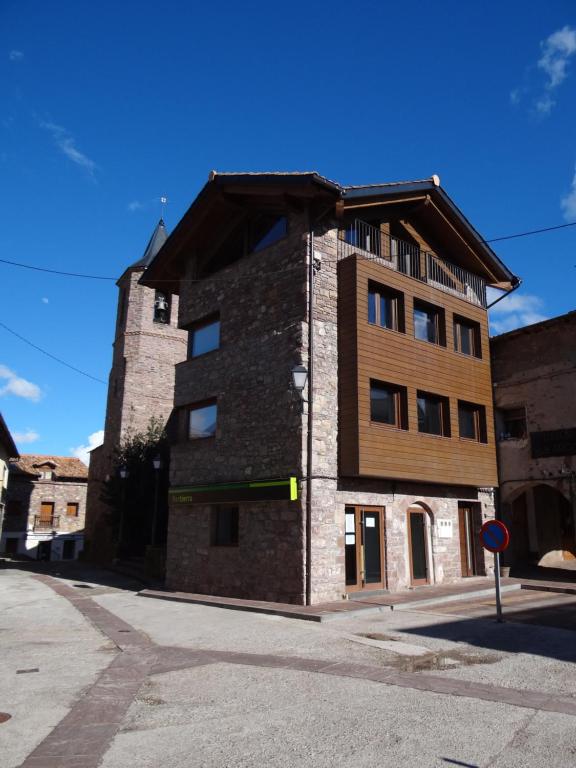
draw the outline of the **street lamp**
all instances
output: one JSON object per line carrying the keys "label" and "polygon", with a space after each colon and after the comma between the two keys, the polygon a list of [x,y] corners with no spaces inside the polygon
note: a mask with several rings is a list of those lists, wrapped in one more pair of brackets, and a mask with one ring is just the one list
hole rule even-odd
{"label": "street lamp", "polygon": [[155,472],[155,479],[154,502],[152,522],[151,541],[152,547],[155,547],[156,543],[158,508],[159,472],[162,466],[161,455],[156,455],[152,461]]}
{"label": "street lamp", "polygon": [[305,387],[307,382],[308,376],[308,371],[303,365],[297,365],[292,368],[292,380],[294,389],[299,393],[303,401],[305,399],[303,393]]}

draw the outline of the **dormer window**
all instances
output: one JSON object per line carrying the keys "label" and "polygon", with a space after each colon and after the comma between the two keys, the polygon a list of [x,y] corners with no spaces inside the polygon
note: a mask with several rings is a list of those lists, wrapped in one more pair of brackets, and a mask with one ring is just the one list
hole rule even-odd
{"label": "dormer window", "polygon": [[169,324],[170,320],[170,296],[158,290],[155,292],[154,311],[154,322],[165,324]]}
{"label": "dormer window", "polygon": [[54,474],[54,472],[50,469],[46,469],[48,470],[41,470],[40,473],[40,480],[53,480]]}

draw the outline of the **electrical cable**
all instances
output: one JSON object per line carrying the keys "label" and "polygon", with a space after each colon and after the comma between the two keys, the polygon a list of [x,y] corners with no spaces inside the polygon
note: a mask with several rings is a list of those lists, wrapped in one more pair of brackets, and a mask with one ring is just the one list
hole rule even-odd
{"label": "electrical cable", "polygon": [[99,383],[105,384],[108,383],[76,367],[53,355],[40,347],[36,345],[7,326],[4,323],[0,322],[0,326],[13,335],[25,343],[57,362],[78,373]]}
{"label": "electrical cable", "polygon": [[[119,277],[102,276],[71,272],[56,270],[8,260],[0,258],[0,263],[18,267],[62,276],[83,278],[88,279],[110,281],[117,281]],[[576,222],[547,227],[539,229],[526,231],[499,237],[479,240],[482,244],[486,244],[514,239],[558,230],[576,226]],[[191,279],[183,278],[178,282],[190,282],[194,283],[203,282],[203,279]],[[276,274],[273,271],[266,274]]]}

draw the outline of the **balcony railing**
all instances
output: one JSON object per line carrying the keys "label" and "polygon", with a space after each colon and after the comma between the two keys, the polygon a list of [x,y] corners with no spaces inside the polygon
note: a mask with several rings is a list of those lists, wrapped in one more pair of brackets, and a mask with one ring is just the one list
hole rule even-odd
{"label": "balcony railing", "polygon": [[479,306],[486,307],[486,283],[483,278],[434,254],[421,250],[418,246],[382,232],[378,228],[357,219],[344,230],[342,239],[338,240],[338,258],[342,259],[353,254],[357,254],[453,295]]}
{"label": "balcony railing", "polygon": [[34,530],[50,530],[55,529],[59,527],[59,516],[53,516],[49,518],[44,518],[39,515],[34,515]]}

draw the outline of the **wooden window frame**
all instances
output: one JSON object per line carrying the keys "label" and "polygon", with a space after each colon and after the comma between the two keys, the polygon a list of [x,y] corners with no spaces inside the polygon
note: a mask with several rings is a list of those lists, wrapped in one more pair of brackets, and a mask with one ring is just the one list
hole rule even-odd
{"label": "wooden window frame", "polygon": [[[487,443],[486,418],[486,411],[485,406],[467,401],[458,400],[458,413],[459,435],[460,439],[472,442]],[[462,434],[461,409],[467,409],[472,412],[475,437],[470,437]]]}
{"label": "wooden window frame", "polygon": [[[67,502],[66,507],[66,517],[77,518],[79,517],[79,508],[80,506],[78,502]],[[72,507],[75,511],[73,513],[69,512]]]}
{"label": "wooden window frame", "polygon": [[[414,336],[415,340],[442,347],[446,347],[446,334],[445,311],[443,307],[415,298],[413,301],[413,316]],[[417,310],[421,312],[430,313],[433,317],[433,323],[435,340],[423,339],[416,335],[416,324],[414,317]]]}
{"label": "wooden window frame", "polygon": [[[379,426],[391,429],[408,430],[407,388],[403,386],[370,378],[369,382],[370,404],[370,423]],[[372,409],[372,388],[388,389],[392,393],[394,400],[394,408],[395,422],[392,424],[387,422],[379,421],[373,418]]]}
{"label": "wooden window frame", "polygon": [[[217,351],[221,348],[221,322],[220,313],[216,312],[206,316],[194,322],[186,327],[188,333],[187,352],[187,359],[190,360],[199,358]],[[193,345],[194,333],[216,323],[219,323],[218,336],[218,345],[215,347],[199,354],[193,354]]]}
{"label": "wooden window frame", "polygon": [[[453,319],[454,347],[455,351],[468,357],[473,357],[478,359],[482,359],[482,352],[480,324],[463,316],[454,314]],[[462,339],[461,329],[463,326],[468,328],[471,332],[472,351],[468,353],[462,350],[461,337]]]}
{"label": "wooden window frame", "polygon": [[[210,512],[211,519],[210,522],[210,543],[211,547],[235,548],[239,546],[240,512],[239,504],[218,504],[212,506]],[[228,541],[218,541],[219,531],[219,525],[220,513],[225,510],[229,510],[235,514],[235,524],[231,527],[235,535]]]}
{"label": "wooden window frame", "polygon": [[448,397],[427,391],[417,390],[416,395],[417,404],[419,399],[428,399],[437,401],[440,405],[440,415],[441,433],[433,432],[427,432],[420,429],[420,421],[418,417],[418,430],[419,434],[436,437],[451,438],[450,409],[450,403]]}
{"label": "wooden window frame", "polygon": [[[370,303],[370,295],[374,294],[375,308],[375,317],[374,322],[371,322],[368,314],[368,320],[369,324],[377,327],[402,333],[405,333],[405,322],[404,299],[403,293],[382,284],[373,281],[369,281],[368,286],[368,308]],[[381,310],[381,300],[383,297],[391,301],[392,305],[392,325],[389,326],[382,323]]]}

